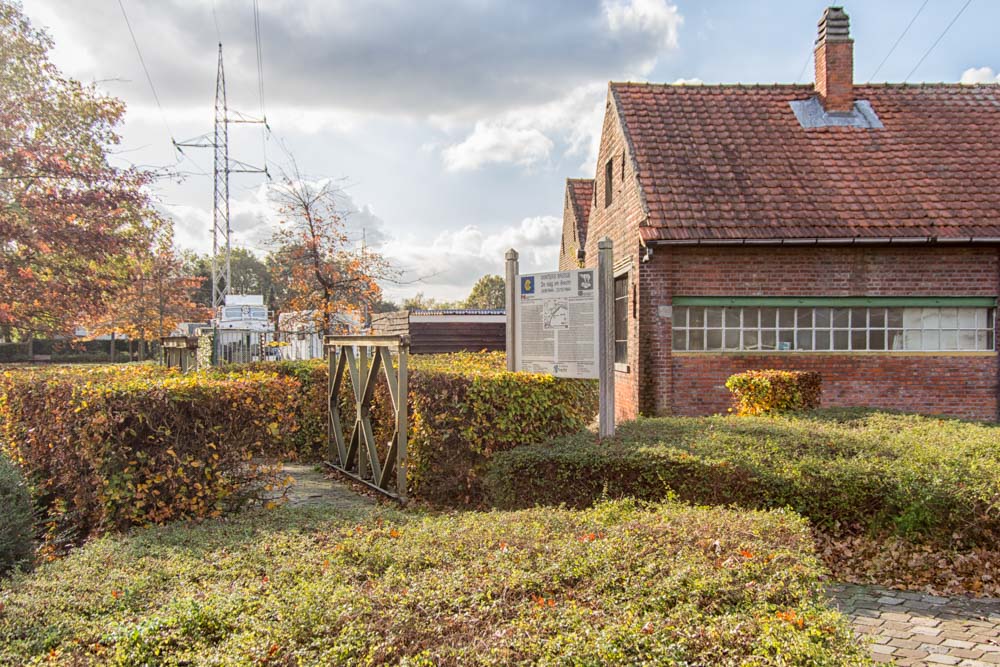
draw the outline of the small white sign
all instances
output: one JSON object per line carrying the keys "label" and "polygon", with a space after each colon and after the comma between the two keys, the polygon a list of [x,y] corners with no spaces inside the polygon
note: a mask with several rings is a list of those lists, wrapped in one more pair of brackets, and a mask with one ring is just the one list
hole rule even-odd
{"label": "small white sign", "polygon": [[515,301],[516,315],[516,358],[518,371],[545,373],[560,377],[595,379],[599,377],[598,356],[598,293],[596,269],[519,275]]}

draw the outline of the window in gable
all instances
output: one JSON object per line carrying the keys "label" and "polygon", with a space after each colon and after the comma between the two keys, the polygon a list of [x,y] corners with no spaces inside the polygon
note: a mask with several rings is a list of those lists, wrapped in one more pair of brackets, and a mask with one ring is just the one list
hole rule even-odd
{"label": "window in gable", "polygon": [[613,160],[609,159],[606,164],[604,184],[605,188],[604,204],[606,208],[611,205],[613,198]]}

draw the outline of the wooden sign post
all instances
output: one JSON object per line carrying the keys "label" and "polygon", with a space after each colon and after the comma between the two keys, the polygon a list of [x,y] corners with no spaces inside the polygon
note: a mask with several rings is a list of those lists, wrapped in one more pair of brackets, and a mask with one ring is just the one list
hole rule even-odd
{"label": "wooden sign post", "polygon": [[598,251],[599,319],[598,345],[599,365],[599,435],[602,439],[613,436],[615,432],[615,409],[614,364],[615,346],[614,311],[613,242],[606,237],[598,242]]}

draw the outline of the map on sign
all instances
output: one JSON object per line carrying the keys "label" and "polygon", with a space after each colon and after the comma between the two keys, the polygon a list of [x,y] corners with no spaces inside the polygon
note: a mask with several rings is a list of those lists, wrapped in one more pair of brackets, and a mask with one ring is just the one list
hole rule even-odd
{"label": "map on sign", "polygon": [[598,295],[596,269],[519,275],[515,304],[517,370],[550,374],[560,377],[583,378],[598,378]]}

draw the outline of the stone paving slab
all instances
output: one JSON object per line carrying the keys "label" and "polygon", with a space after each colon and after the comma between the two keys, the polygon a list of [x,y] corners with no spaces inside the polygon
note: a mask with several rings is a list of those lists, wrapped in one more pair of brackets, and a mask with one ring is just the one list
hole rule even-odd
{"label": "stone paving slab", "polygon": [[934,596],[916,591],[903,591],[874,586],[836,584],[827,588],[836,607],[849,618],[857,634],[870,640],[871,655],[876,662],[903,665],[956,665],[960,667],[994,667],[1000,664],[1000,598],[974,598]]}

